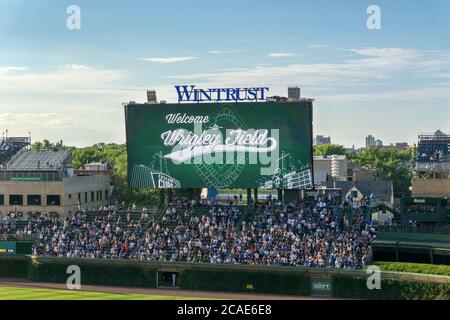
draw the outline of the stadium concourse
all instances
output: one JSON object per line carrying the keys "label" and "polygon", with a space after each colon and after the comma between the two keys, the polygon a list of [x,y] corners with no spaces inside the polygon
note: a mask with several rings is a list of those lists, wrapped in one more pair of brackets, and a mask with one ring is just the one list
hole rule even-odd
{"label": "stadium concourse", "polygon": [[216,203],[202,204],[186,201],[178,201],[168,206],[160,215],[144,208],[141,212],[120,209],[112,206],[100,208],[97,212],[79,212],[62,220],[46,215],[24,222],[19,226],[14,216],[0,217],[0,235],[6,238],[8,234],[15,233],[17,237],[25,235],[36,239],[32,249],[34,255],[73,258],[128,259],[146,261],[192,262],[281,266],[318,267],[356,269],[363,268],[366,262],[370,236],[370,227],[363,222],[363,208],[356,209],[354,222],[344,229],[343,222],[343,205],[336,205],[334,199],[329,195],[304,202],[285,204],[275,201],[267,201],[254,209],[252,214],[248,214],[248,208],[237,203],[220,204]]}

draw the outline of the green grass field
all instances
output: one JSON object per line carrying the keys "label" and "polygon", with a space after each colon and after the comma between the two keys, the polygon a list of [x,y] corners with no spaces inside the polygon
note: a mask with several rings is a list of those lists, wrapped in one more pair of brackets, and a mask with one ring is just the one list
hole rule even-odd
{"label": "green grass field", "polygon": [[76,291],[69,290],[47,289],[26,288],[8,287],[0,287],[0,300],[190,300],[194,299],[196,300],[199,298],[188,297],[168,296],[133,294],[107,293],[98,292]]}

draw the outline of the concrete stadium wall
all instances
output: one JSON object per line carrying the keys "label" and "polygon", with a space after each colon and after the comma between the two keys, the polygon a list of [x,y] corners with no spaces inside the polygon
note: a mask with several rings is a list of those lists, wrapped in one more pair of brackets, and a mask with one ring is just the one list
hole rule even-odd
{"label": "concrete stadium wall", "polygon": [[[369,290],[366,285],[368,275],[365,271],[318,269],[309,268],[232,265],[195,264],[183,263],[160,263],[129,261],[115,261],[91,259],[69,259],[22,256],[0,256],[0,277],[26,278],[35,281],[65,283],[69,275],[66,272],[68,266],[75,265],[80,267],[82,284],[103,285],[131,287],[145,287],[152,288],[157,287],[157,278],[158,272],[178,272],[179,288],[188,290],[221,291],[274,294],[307,295],[315,294],[330,295],[337,297],[373,299],[450,299],[450,277],[390,272],[381,272],[381,290]],[[329,290],[319,291],[324,287]]]}
{"label": "concrete stadium wall", "polygon": [[[24,215],[28,212],[39,212],[43,213],[58,212],[63,216],[75,213],[78,209],[78,195],[80,195],[82,209],[99,207],[108,203],[107,197],[105,195],[106,189],[109,197],[112,193],[112,189],[110,185],[110,177],[106,175],[100,174],[99,175],[85,176],[66,178],[61,181],[0,181],[0,195],[4,195],[4,204],[0,206],[0,212],[6,213],[11,212],[22,212]],[[61,202],[59,206],[52,206],[46,205],[46,195],[59,195]],[[41,205],[37,206],[27,205],[27,195],[41,195]],[[23,195],[23,205],[19,206],[9,204],[9,195]],[[94,192],[94,200],[91,199],[91,192]],[[88,199],[87,203],[85,199],[86,192]]]}

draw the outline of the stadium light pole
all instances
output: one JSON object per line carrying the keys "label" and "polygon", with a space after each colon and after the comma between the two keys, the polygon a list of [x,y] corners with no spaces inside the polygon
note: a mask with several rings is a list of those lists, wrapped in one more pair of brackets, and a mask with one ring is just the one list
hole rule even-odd
{"label": "stadium light pole", "polygon": [[339,177],[339,170],[340,172],[338,157],[337,155],[332,155],[331,158],[331,175],[333,179],[333,188],[336,189],[336,181]]}
{"label": "stadium light pole", "polygon": [[[336,181],[338,180],[339,176],[340,168],[338,159],[338,155],[334,154],[335,155],[331,155],[331,174],[333,181],[333,189],[336,189]],[[349,226],[350,223],[350,215],[348,211],[347,216],[347,220]]]}

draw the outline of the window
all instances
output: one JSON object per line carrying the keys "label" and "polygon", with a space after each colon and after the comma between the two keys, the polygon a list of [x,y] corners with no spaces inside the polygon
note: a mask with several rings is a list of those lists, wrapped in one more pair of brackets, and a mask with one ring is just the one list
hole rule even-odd
{"label": "window", "polygon": [[71,199],[72,197],[71,193],[70,195],[69,193],[68,198]]}
{"label": "window", "polygon": [[88,201],[88,194],[89,193],[85,192],[85,203],[89,202]]}
{"label": "window", "polygon": [[4,205],[4,195],[0,195],[0,205]]}
{"label": "window", "polygon": [[41,195],[28,195],[27,198],[27,205],[32,206],[40,206],[41,204]]}
{"label": "window", "polygon": [[52,206],[60,206],[60,195],[47,195],[47,205]]}
{"label": "window", "polygon": [[109,200],[108,190],[105,190],[105,200]]}
{"label": "window", "polygon": [[82,203],[81,202],[81,193],[78,193],[78,202]]}
{"label": "window", "polygon": [[358,196],[358,191],[351,191],[351,195],[353,198],[357,198]]}
{"label": "window", "polygon": [[23,195],[10,195],[9,200],[9,204],[12,205],[23,205]]}
{"label": "window", "polygon": [[95,200],[95,195],[93,190],[91,193],[91,202],[94,202]]}

